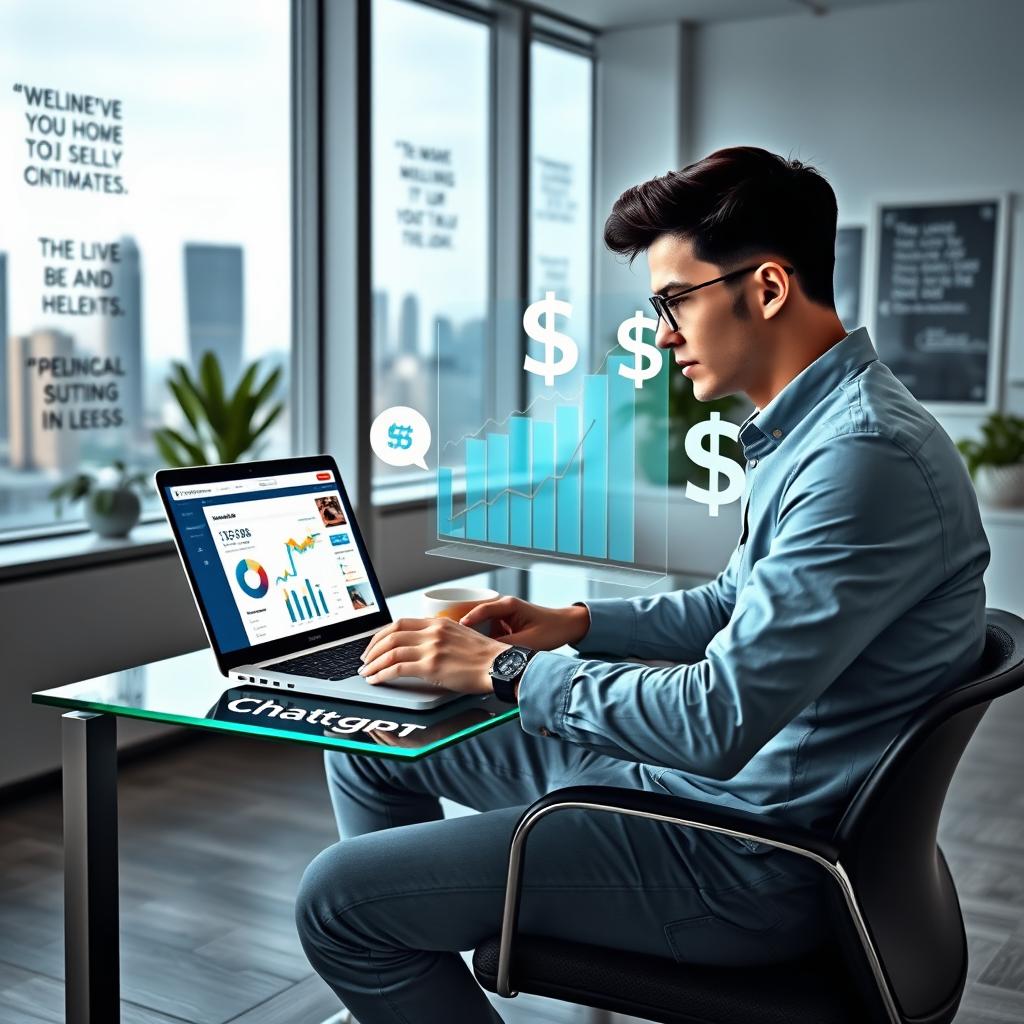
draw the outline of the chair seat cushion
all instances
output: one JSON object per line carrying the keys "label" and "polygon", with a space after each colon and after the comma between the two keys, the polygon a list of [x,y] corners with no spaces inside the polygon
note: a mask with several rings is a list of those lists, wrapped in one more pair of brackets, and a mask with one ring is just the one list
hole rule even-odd
{"label": "chair seat cushion", "polygon": [[[512,978],[514,990],[634,1015],[669,1024],[863,1024],[871,1019],[834,953],[824,951],[799,960],[749,968],[688,965],[663,958],[537,936],[519,935],[516,940]],[[478,981],[486,990],[496,991],[499,938],[495,937],[475,949],[473,964]]]}

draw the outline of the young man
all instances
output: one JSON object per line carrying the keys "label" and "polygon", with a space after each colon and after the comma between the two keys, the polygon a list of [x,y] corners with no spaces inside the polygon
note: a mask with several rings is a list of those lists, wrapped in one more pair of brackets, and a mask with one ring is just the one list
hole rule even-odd
{"label": "young man", "polygon": [[[931,696],[967,676],[983,650],[987,546],[969,477],[949,437],[877,358],[864,327],[847,334],[834,310],[832,284],[837,207],[832,188],[814,169],[758,149],[738,146],[631,189],[618,199],[605,227],[606,244],[631,257],[646,251],[659,320],[657,344],[670,352],[701,401],[744,392],[756,407],[739,432],[747,467],[742,534],[726,568],[712,582],[693,590],[550,609],[506,597],[477,608],[461,621],[408,619],[381,630],[366,652],[364,672],[374,681],[413,674],[471,693],[497,689],[519,696],[522,728],[495,729],[411,765],[329,752],[326,767],[342,841],[318,856],[305,874],[296,914],[310,962],[363,1024],[500,1020],[457,953],[498,932],[511,830],[525,806],[549,790],[572,784],[612,785],[676,793],[827,831],[906,718]],[[756,844],[622,816],[566,812],[541,823],[531,841],[522,902],[521,929],[700,963],[749,964],[795,956],[818,942],[823,930],[818,870],[797,857]],[[503,679],[492,677],[495,658],[513,645],[537,652]],[[483,813],[443,821],[437,797],[444,795]],[[593,653],[672,662],[665,668],[587,658]],[[499,624],[500,638],[486,637],[467,627],[487,619]],[[553,652],[568,643],[584,657]]]}

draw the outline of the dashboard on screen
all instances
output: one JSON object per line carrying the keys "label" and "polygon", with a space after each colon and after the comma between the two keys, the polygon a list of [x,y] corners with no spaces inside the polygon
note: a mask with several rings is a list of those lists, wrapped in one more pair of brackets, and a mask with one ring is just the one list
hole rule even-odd
{"label": "dashboard on screen", "polygon": [[332,471],[314,471],[164,486],[165,504],[177,530],[180,550],[200,595],[219,651],[225,653],[307,634],[314,630],[371,617],[383,611],[374,580],[358,545],[351,511]]}

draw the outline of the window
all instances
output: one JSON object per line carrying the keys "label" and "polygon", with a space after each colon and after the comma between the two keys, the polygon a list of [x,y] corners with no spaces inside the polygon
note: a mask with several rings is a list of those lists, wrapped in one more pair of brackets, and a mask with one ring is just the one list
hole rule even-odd
{"label": "window", "polygon": [[[9,0],[0,11],[0,152],[0,348],[0,475],[0,531],[49,531],[55,514],[47,493],[69,475],[121,459],[146,474],[164,463],[153,442],[154,428],[186,422],[166,382],[173,360],[194,368],[203,352],[214,351],[229,386],[237,381],[244,365],[259,358],[264,371],[284,367],[277,398],[286,398],[290,346],[290,7],[284,0],[181,0],[173,5],[111,0],[97,6],[66,0]],[[271,457],[290,450],[288,415],[281,415],[253,453]]]}
{"label": "window", "polygon": [[[529,279],[530,302],[542,299],[549,291],[573,307],[569,321],[558,320],[558,328],[568,334],[579,346],[579,367],[586,368],[595,350],[601,354],[614,344],[614,339],[591,339],[593,174],[593,60],[588,56],[542,40],[531,44]],[[531,397],[543,392],[543,377],[530,374]]]}
{"label": "window", "polygon": [[[395,405],[418,409],[432,425],[434,438],[454,437],[478,427],[485,415],[490,345],[491,147],[491,29],[488,24],[409,0],[374,0],[372,32],[372,172],[374,416]],[[393,468],[373,459],[373,486],[403,480],[431,481],[422,470]]]}

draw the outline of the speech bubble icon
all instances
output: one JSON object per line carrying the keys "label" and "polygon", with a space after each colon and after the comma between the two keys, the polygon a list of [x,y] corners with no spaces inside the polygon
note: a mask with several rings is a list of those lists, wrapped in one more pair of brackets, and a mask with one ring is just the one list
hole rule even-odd
{"label": "speech bubble icon", "polygon": [[403,406],[395,406],[384,411],[375,418],[370,431],[370,443],[372,449],[379,459],[390,466],[401,467],[415,465],[425,470],[429,469],[424,458],[431,445],[431,428],[425,417],[415,409]]}

